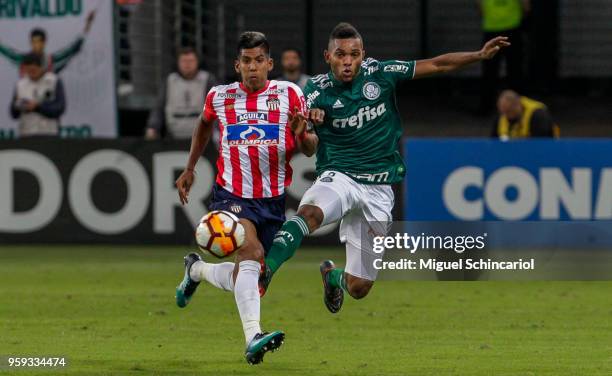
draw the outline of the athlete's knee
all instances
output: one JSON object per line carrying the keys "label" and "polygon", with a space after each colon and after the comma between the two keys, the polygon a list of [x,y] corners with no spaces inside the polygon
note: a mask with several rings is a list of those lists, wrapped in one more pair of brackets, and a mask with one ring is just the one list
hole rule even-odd
{"label": "athlete's knee", "polygon": [[259,261],[264,258],[264,250],[262,246],[259,242],[249,242],[247,241],[239,250],[237,257],[237,261],[252,260]]}
{"label": "athlete's knee", "polygon": [[264,249],[257,236],[257,232],[255,227],[250,221],[242,219],[240,222],[243,226],[245,230],[245,241],[243,245],[238,249],[236,262],[247,260],[252,260],[259,261],[264,258]]}
{"label": "athlete's knee", "polygon": [[323,211],[317,206],[311,205],[302,205],[298,210],[297,214],[301,216],[306,222],[308,226],[311,233],[320,227],[324,217]]}
{"label": "athlete's knee", "polygon": [[361,299],[367,296],[373,285],[373,281],[368,280],[348,275],[347,274],[347,288],[349,295],[355,299]]}

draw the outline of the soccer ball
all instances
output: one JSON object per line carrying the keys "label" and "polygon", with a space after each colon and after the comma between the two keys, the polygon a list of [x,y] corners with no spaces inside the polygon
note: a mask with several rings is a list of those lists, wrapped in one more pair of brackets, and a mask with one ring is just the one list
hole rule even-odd
{"label": "soccer ball", "polygon": [[230,255],[243,244],[245,237],[245,231],[243,226],[239,223],[239,219],[234,215],[226,211],[212,211],[202,217],[196,229],[195,236],[198,247],[203,251],[207,251],[218,258],[222,258]]}

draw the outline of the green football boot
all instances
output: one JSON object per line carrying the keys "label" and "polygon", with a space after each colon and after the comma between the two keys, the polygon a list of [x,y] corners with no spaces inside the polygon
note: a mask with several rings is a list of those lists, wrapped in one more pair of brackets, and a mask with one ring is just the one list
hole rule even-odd
{"label": "green football boot", "polygon": [[285,334],[281,331],[275,331],[271,333],[265,332],[256,334],[254,338],[248,343],[245,353],[246,360],[249,364],[253,365],[261,363],[266,352],[271,351],[273,352],[279,348],[284,342]]}
{"label": "green football boot", "polygon": [[176,287],[176,303],[178,307],[183,308],[187,306],[200,283],[195,281],[190,278],[190,271],[191,267],[194,263],[198,261],[203,261],[199,254],[195,253],[190,253],[184,257],[185,272],[184,277],[180,284]]}
{"label": "green football boot", "polygon": [[336,268],[332,260],[325,260],[320,265],[320,270],[322,278],[324,290],[324,302],[326,307],[331,313],[335,313],[339,312],[343,304],[344,293],[342,288],[334,287],[329,284],[328,278],[329,272]]}

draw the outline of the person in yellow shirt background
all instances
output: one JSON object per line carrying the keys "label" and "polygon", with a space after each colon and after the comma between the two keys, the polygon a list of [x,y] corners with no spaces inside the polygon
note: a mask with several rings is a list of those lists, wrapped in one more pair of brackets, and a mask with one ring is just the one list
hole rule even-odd
{"label": "person in yellow shirt background", "polygon": [[497,102],[498,116],[493,124],[492,137],[498,138],[503,141],[512,139],[545,137],[552,138],[558,138],[560,134],[559,126],[553,121],[552,117],[545,104],[530,98],[524,96],[520,96],[517,92],[510,90],[505,90],[500,95]]}

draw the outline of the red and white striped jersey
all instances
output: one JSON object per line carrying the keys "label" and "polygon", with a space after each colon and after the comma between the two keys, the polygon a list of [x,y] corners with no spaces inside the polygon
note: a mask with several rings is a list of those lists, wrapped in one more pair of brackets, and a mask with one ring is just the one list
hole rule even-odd
{"label": "red and white striped jersey", "polygon": [[245,198],[267,198],[282,195],[292,179],[292,170],[289,163],[296,146],[295,137],[288,123],[288,113],[295,108],[304,114],[306,110],[305,100],[300,88],[291,82],[271,80],[260,91],[250,93],[241,83],[236,82],[228,85],[214,86],[207,95],[202,116],[207,121],[218,119],[220,135],[216,182],[226,190],[237,196]]}

